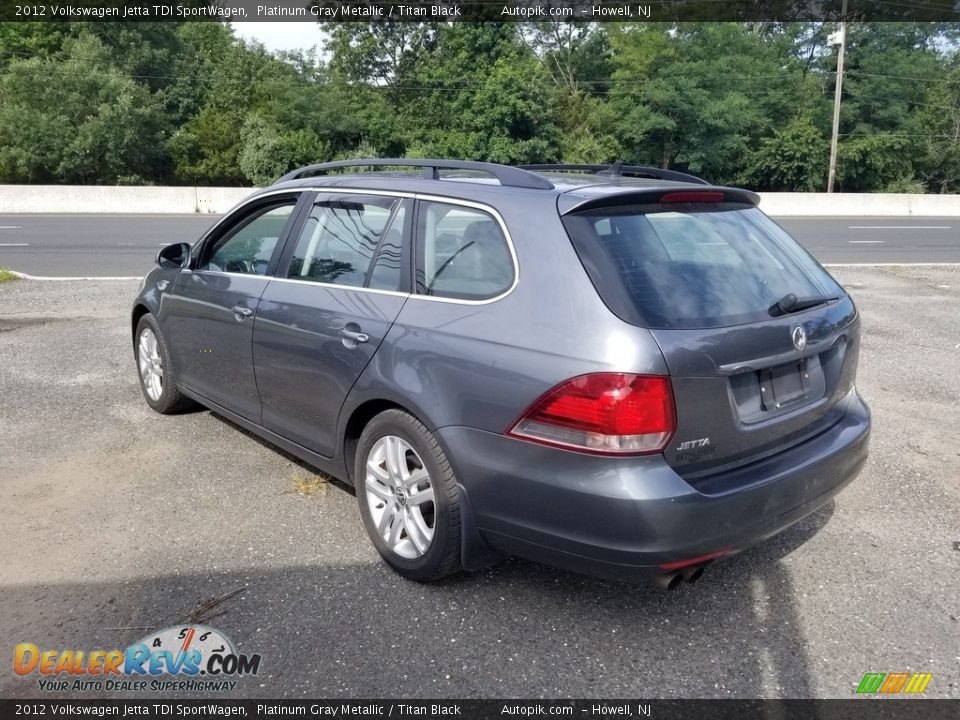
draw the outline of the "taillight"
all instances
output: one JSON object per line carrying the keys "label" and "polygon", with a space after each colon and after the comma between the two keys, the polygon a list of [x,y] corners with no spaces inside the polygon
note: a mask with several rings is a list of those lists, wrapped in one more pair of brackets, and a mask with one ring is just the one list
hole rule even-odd
{"label": "taillight", "polygon": [[508,431],[508,435],[568,449],[600,454],[629,455],[661,452],[676,428],[672,389],[668,377],[615,373],[596,373],[572,378],[553,388],[536,401]]}

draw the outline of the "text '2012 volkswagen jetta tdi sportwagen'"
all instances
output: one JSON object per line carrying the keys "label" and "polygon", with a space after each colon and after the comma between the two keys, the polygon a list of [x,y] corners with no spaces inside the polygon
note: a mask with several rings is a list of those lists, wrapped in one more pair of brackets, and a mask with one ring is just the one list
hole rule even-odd
{"label": "text '2012 volkswagen jetta tdi sportwagen'", "polygon": [[197,401],[355,488],[363,523],[379,553],[399,574],[425,582],[513,555],[605,577],[655,576],[666,586],[697,577],[709,561],[768,537],[815,511],[855,477],[867,458],[870,417],[854,385],[860,340],[858,313],[851,299],[823,268],[757,208],[758,196],[672,171],[622,166],[536,166],[525,168],[445,160],[356,160],[308,166],[251,195],[194,244],[174,244],[161,251],[133,306],[133,341],[144,398],[156,411],[169,414]]}

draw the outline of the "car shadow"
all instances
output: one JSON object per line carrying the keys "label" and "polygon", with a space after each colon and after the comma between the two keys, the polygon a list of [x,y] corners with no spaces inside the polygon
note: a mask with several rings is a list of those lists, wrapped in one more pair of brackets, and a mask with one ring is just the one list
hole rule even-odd
{"label": "car shadow", "polygon": [[323,476],[325,480],[339,489],[355,496],[354,488],[338,479],[320,471],[316,467],[242,426],[212,410],[201,408],[208,412],[210,416],[219,421],[233,430],[242,434],[248,438],[253,440],[263,447],[281,456],[294,465],[311,474],[318,474]]}
{"label": "car shadow", "polygon": [[[225,697],[637,697],[816,697],[796,588],[786,560],[830,522],[834,502],[761,545],[712,564],[699,582],[667,592],[647,583],[629,584],[592,579],[517,559],[429,586],[406,581],[395,574],[365,546],[340,564],[343,553],[327,533],[303,538],[302,563],[275,567],[265,560],[246,567],[231,550],[231,529],[224,526],[222,546],[198,548],[200,561],[187,570],[100,581],[26,582],[0,587],[0,634],[17,642],[32,642],[45,649],[122,649],[156,629],[194,620],[221,630],[244,652],[262,655],[261,674],[241,679]],[[0,676],[3,697],[48,697],[38,688],[36,675],[19,677],[8,663]],[[96,690],[49,695],[63,697],[203,696],[189,691],[137,693]],[[306,469],[314,469],[226,420],[218,418]],[[151,552],[164,553],[164,543],[156,543]]]}
{"label": "car shadow", "polygon": [[[789,573],[776,563],[751,576],[742,576],[733,560],[715,579],[672,593],[572,576],[529,563],[512,560],[497,568],[428,587],[400,579],[379,562],[344,566],[312,566],[160,575],[113,582],[79,582],[50,585],[27,584],[3,589],[1,632],[15,642],[32,642],[42,649],[123,649],[161,628],[196,621],[224,632],[242,653],[262,655],[260,674],[239,679],[232,690],[212,695],[227,697],[401,697],[405,698],[538,697],[810,697],[816,695]],[[37,674],[18,677],[7,663],[0,677],[0,693],[5,697],[203,697],[202,692],[39,691]]]}

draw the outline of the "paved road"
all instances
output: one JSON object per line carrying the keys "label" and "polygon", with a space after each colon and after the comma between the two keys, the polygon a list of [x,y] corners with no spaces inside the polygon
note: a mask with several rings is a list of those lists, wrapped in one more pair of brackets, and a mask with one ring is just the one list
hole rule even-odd
{"label": "paved road", "polygon": [[126,647],[153,628],[179,624],[203,599],[243,591],[200,615],[247,653],[263,654],[262,675],[241,680],[231,696],[266,697],[851,697],[865,672],[930,671],[929,697],[960,699],[960,554],[951,545],[960,539],[960,386],[956,372],[960,338],[960,267],[942,268],[841,268],[837,276],[854,294],[862,311],[864,332],[857,385],[875,412],[870,458],[861,476],[821,511],[770,541],[710,567],[701,581],[668,593],[643,585],[605,583],[516,560],[428,587],[400,579],[378,559],[363,531],[355,498],[341,486],[323,483],[313,495],[297,494],[297,478],[312,476],[310,469],[205,410],[164,418],[148,409],[137,387],[126,315],[136,282],[62,283],[54,296],[50,283],[24,281],[0,284],[0,481],[0,637],[6,640],[0,672],[0,697],[39,697],[37,676],[16,677],[10,659],[14,642],[32,642],[44,649],[109,649]]}
{"label": "paved road", "polygon": [[[193,241],[219,218],[211,215],[0,215],[0,266],[34,275],[49,276],[137,276],[144,274],[160,246],[179,241]],[[960,262],[960,218],[784,218],[781,223],[823,263],[927,263]]]}
{"label": "paved road", "polygon": [[149,268],[160,247],[178,241],[193,242],[221,216],[215,215],[0,215],[0,266],[33,275],[48,276],[141,276]]}

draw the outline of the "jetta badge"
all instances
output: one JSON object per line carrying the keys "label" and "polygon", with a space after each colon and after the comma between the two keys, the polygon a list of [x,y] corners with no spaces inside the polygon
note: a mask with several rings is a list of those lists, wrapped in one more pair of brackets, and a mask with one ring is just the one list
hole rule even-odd
{"label": "jetta badge", "polygon": [[791,332],[792,341],[794,346],[797,351],[803,351],[807,344],[807,337],[805,329],[801,326],[795,326]]}

